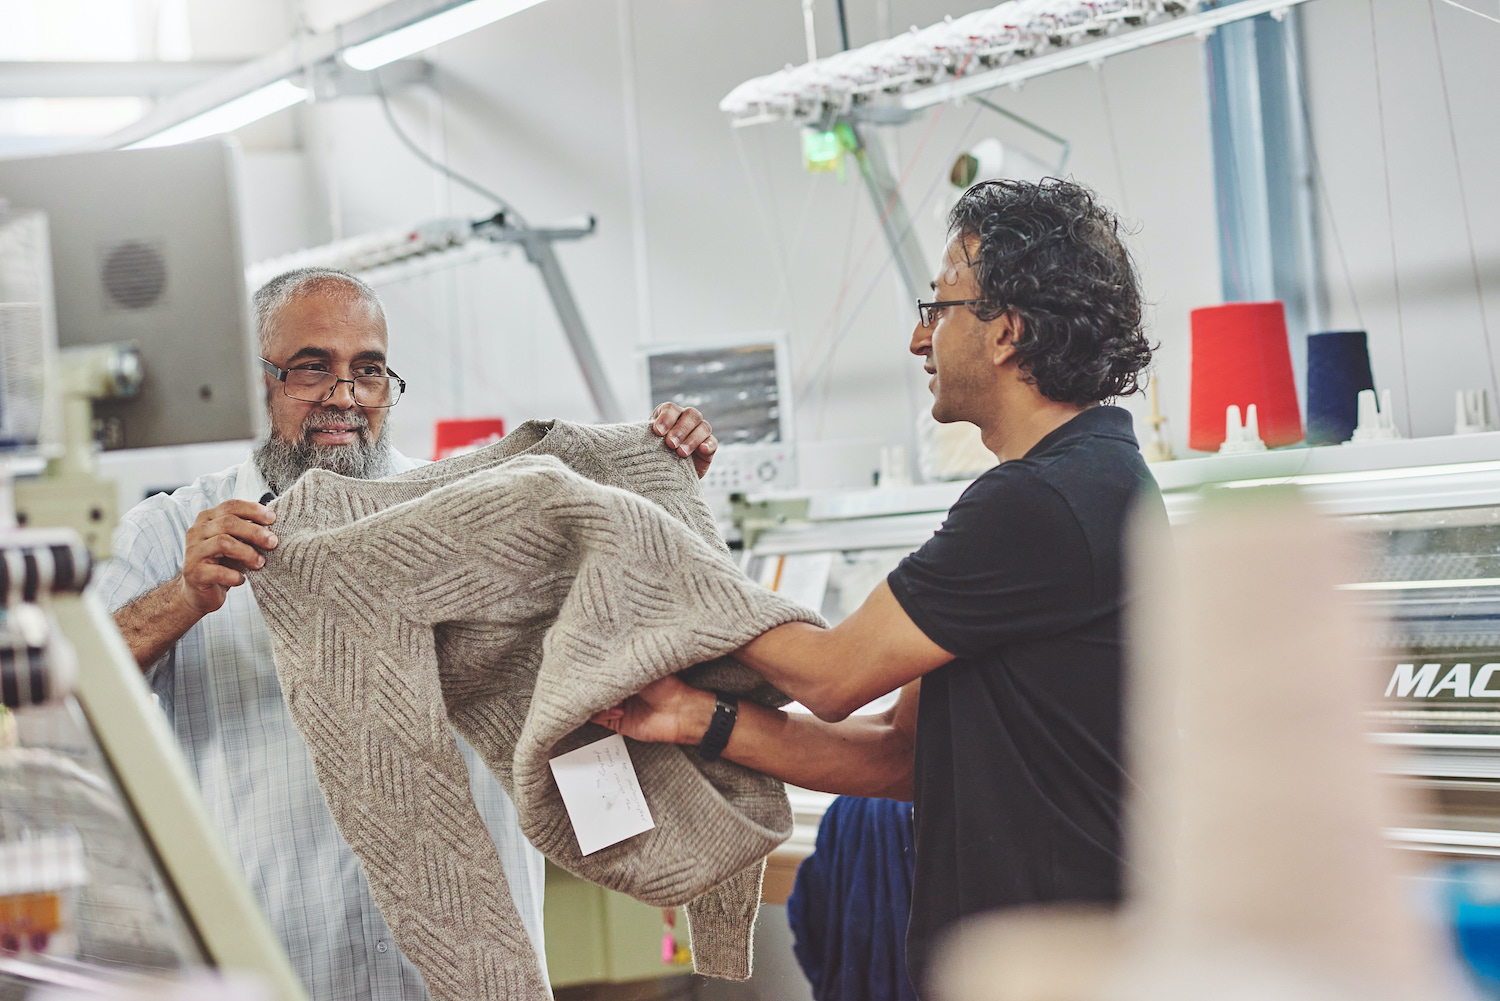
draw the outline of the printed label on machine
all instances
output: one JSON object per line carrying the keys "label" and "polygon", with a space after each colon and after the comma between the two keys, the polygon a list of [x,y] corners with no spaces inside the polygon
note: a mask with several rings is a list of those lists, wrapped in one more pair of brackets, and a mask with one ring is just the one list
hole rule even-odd
{"label": "printed label on machine", "polygon": [[552,759],[549,764],[577,838],[581,854],[586,856],[655,827],[623,737],[615,734]]}
{"label": "printed label on machine", "polygon": [[1387,667],[1383,696],[1385,700],[1420,700],[1424,702],[1459,700],[1500,700],[1500,659],[1491,651],[1487,657],[1446,658],[1442,659],[1413,657],[1406,661]]}

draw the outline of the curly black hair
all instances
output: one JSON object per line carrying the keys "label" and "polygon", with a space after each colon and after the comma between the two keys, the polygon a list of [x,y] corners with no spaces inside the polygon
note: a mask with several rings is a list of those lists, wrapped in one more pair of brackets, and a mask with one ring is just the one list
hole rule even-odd
{"label": "curly black hair", "polygon": [[949,236],[961,236],[983,300],[973,311],[986,322],[1011,312],[1025,321],[1016,346],[1023,374],[1048,399],[1083,406],[1138,392],[1154,349],[1144,334],[1142,298],[1136,268],[1120,236],[1120,220],[1086,188],[1070,181],[1048,178],[1036,183],[1005,179],[978,183],[962,195],[949,216]]}

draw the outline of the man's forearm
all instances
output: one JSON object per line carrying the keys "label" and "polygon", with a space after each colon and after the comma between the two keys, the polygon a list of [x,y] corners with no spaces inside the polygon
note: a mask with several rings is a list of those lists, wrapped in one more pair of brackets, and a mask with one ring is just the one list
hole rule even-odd
{"label": "man's forearm", "polygon": [[[914,747],[911,732],[890,714],[853,717],[839,723],[827,723],[805,713],[788,713],[741,701],[736,722],[722,757],[803,788],[845,795],[883,797],[907,800],[911,798]],[[714,695],[705,692],[695,695],[689,713],[693,718],[689,735],[706,731],[714,710]]]}
{"label": "man's forearm", "polygon": [[141,670],[147,670],[165,655],[187,631],[201,619],[202,615],[183,600],[181,579],[175,577],[118,610],[113,617]]}
{"label": "man's forearm", "polygon": [[799,702],[824,721],[838,722],[876,697],[902,687],[954,658],[930,639],[912,621],[884,581],[880,583],[854,613],[833,629],[824,629],[802,622],[791,622],[770,630],[735,652],[736,658],[761,673],[770,683]]}

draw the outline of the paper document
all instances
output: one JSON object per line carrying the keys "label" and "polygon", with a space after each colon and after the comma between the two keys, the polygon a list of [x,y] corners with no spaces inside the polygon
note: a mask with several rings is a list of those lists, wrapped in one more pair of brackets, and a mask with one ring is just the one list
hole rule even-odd
{"label": "paper document", "polygon": [[586,856],[655,827],[623,737],[615,734],[552,759],[549,763],[579,844],[581,854]]}
{"label": "paper document", "polygon": [[785,556],[779,580],[774,588],[779,594],[815,612],[821,611],[825,598],[834,556],[833,552],[820,552]]}

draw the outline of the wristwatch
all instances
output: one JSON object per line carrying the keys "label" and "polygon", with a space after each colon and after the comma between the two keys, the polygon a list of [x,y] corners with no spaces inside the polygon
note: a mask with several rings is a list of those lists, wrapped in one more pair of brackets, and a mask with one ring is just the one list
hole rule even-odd
{"label": "wristwatch", "polygon": [[716,705],[712,719],[698,747],[699,754],[706,761],[718,760],[726,746],[737,718],[737,697],[732,693],[716,692]]}

